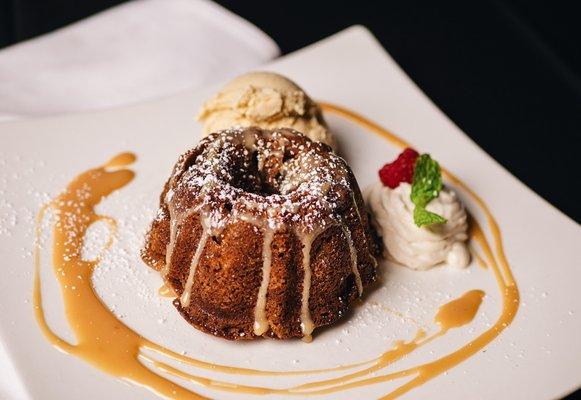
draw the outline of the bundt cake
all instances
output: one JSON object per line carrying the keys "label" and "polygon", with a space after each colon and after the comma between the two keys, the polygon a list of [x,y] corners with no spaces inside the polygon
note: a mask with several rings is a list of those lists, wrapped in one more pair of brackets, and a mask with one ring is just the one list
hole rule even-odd
{"label": "bundt cake", "polygon": [[272,131],[249,127],[223,130],[205,137],[197,146],[180,157],[161,194],[159,211],[147,234],[142,256],[147,264],[160,272],[166,284],[173,289],[177,297],[173,303],[185,319],[202,331],[229,339],[251,339],[264,336],[282,339],[300,337],[308,340],[314,328],[333,323],[345,313],[350,305],[375,278],[378,250],[355,177],[345,161],[334,153],[326,144],[313,142],[301,133],[285,128]]}

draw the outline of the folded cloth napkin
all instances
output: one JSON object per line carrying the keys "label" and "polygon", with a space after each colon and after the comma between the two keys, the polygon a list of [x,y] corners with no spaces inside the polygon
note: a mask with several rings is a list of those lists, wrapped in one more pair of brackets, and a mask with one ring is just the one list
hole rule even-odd
{"label": "folded cloth napkin", "polygon": [[142,101],[188,89],[193,89],[255,67],[279,55],[279,49],[272,39],[247,21],[216,4],[206,0],[136,0],[113,8],[54,32],[0,51],[0,119],[7,119],[47,115],[106,108]]}

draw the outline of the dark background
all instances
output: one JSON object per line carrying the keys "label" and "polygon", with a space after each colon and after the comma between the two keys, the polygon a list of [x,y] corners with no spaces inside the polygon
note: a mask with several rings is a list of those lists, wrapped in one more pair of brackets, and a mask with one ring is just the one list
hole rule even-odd
{"label": "dark background", "polygon": [[[219,0],[220,4],[251,21],[272,37],[286,54],[354,24],[363,24],[371,30],[400,65],[436,104],[476,142],[510,171],[535,191],[578,222],[581,221],[581,201],[577,196],[581,182],[579,151],[581,132],[581,15],[574,5],[577,1],[538,1],[516,0],[444,2],[440,1],[395,1],[343,3],[294,0],[287,2],[272,1],[262,2]],[[118,0],[0,0],[0,48],[50,31],[124,1]]]}

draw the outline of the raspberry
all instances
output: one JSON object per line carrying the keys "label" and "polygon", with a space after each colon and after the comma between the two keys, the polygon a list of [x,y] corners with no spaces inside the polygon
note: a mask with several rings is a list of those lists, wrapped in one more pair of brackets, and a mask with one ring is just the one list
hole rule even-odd
{"label": "raspberry", "polygon": [[379,172],[379,176],[382,183],[392,189],[396,188],[402,182],[412,183],[415,163],[419,155],[418,152],[411,148],[406,148],[397,158],[396,160],[383,166]]}

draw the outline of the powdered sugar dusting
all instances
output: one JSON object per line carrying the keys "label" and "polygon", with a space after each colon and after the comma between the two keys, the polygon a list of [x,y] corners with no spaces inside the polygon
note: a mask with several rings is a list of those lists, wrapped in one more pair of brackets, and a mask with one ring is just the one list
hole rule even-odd
{"label": "powdered sugar dusting", "polygon": [[256,225],[279,229],[284,226],[293,228],[303,233],[308,233],[340,221],[340,215],[350,204],[350,184],[351,174],[345,162],[331,151],[329,147],[309,140],[300,133],[287,129],[268,131],[255,128],[231,128],[214,134],[203,140],[198,147],[181,156],[172,175],[162,210],[158,214],[158,218],[166,217],[164,207],[172,208],[179,214],[195,208],[205,216],[210,232],[218,233],[229,223],[236,220],[252,220]]}

